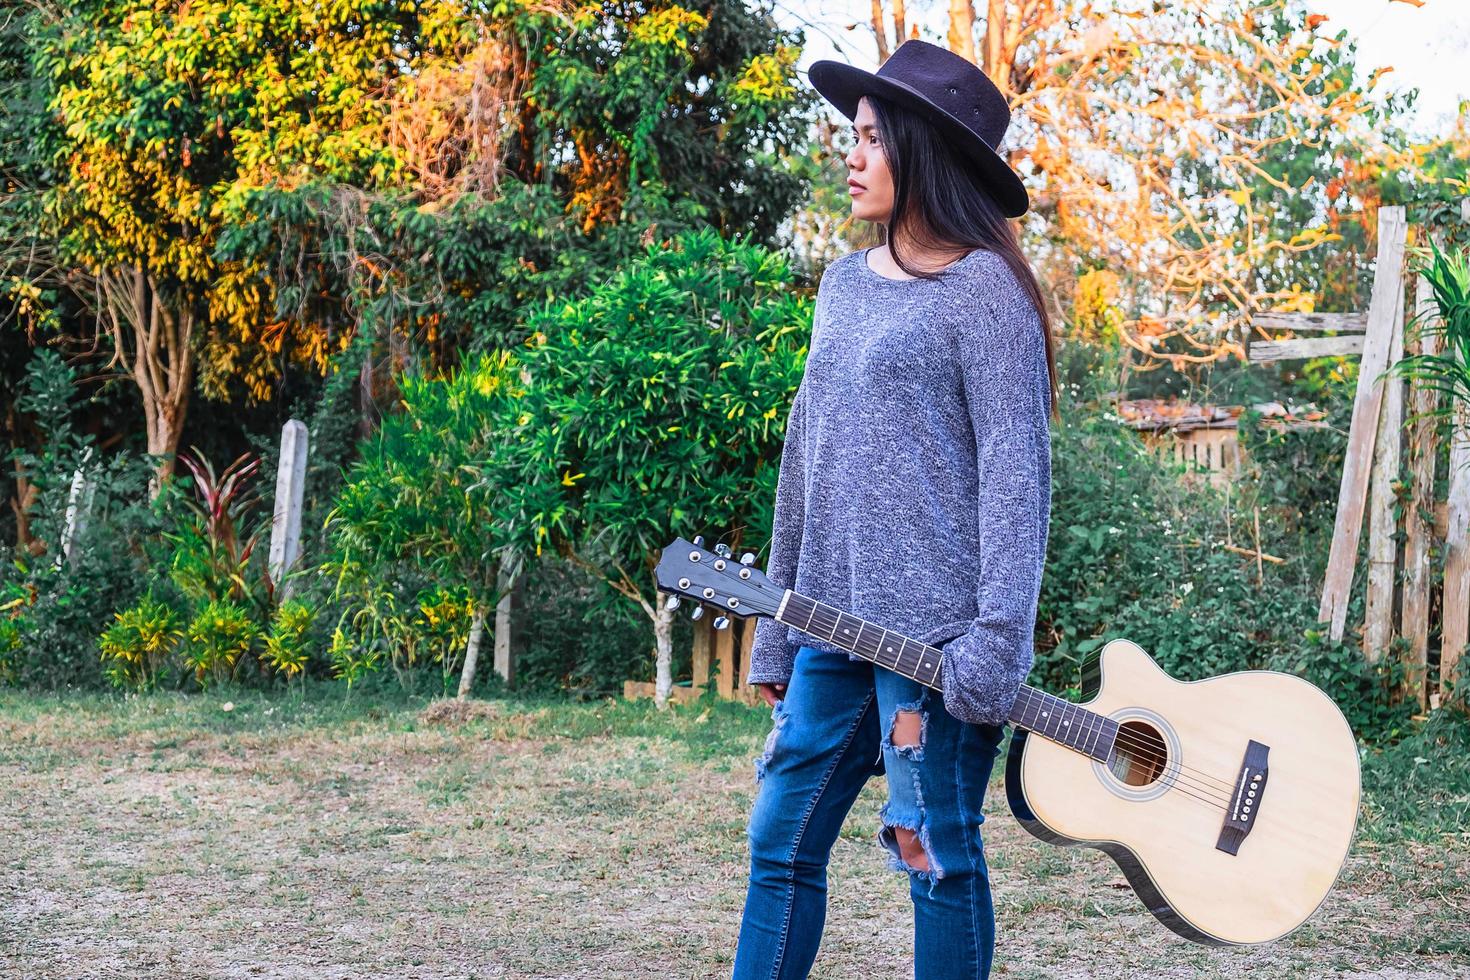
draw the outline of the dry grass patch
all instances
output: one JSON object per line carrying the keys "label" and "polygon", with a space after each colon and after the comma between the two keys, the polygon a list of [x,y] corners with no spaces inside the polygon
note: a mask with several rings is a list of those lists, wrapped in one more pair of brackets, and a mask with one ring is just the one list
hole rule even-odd
{"label": "dry grass patch", "polygon": [[[659,715],[649,706],[481,704],[461,709],[416,701],[299,702],[238,695],[229,713],[212,697],[62,702],[0,694],[0,811],[8,843],[0,872],[0,975],[23,977],[580,978],[727,977],[745,891],[745,819],[755,788],[750,765],[770,720],[760,709],[693,704]],[[1470,904],[1470,841],[1359,846],[1342,883],[1317,918],[1288,940],[1259,950],[1206,950],[1176,939],[1148,917],[1105,856],[1043,846],[1016,827],[993,786],[986,835],[999,919],[998,977],[1470,977],[1464,911]],[[830,909],[817,978],[909,977],[911,922],[906,878],[887,870],[874,838],[882,786],[876,779],[856,805],[834,850]]]}

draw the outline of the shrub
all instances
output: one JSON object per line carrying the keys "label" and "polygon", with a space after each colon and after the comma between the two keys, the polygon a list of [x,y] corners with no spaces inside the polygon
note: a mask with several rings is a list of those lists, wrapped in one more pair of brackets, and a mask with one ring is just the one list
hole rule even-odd
{"label": "shrub", "polygon": [[115,686],[137,690],[149,690],[156,687],[161,671],[166,667],[182,636],[178,615],[168,606],[158,601],[150,593],[143,596],[136,605],[116,614],[116,620],[101,637],[100,645],[106,676]]}
{"label": "shrub", "polygon": [[[1230,501],[1202,480],[1181,481],[1177,466],[1159,461],[1136,434],[1103,413],[1070,413],[1054,431],[1054,483],[1050,541],[1038,615],[1035,678],[1051,690],[1076,689],[1082,663],[1111,639],[1122,636],[1139,644],[1172,676],[1189,681],[1236,670],[1280,669],[1306,676],[1336,700],[1359,735],[1383,738],[1400,729],[1410,710],[1394,702],[1395,666],[1369,666],[1356,645],[1332,642],[1317,631],[1315,589],[1303,583],[1302,554],[1290,554],[1284,566],[1266,563],[1258,573],[1255,561],[1223,548],[1228,542],[1254,547],[1254,508],[1259,489],[1250,478],[1232,490]],[[1280,537],[1280,532],[1263,526],[1262,540]],[[1262,510],[1263,525],[1274,511]]]}
{"label": "shrub", "polygon": [[262,658],[272,669],[286,676],[287,680],[302,674],[310,657],[311,634],[314,623],[314,610],[302,601],[293,599],[282,602],[277,609],[268,635],[265,642]]}
{"label": "shrub", "polygon": [[185,663],[201,686],[234,678],[239,664],[250,654],[261,631],[250,611],[241,604],[227,600],[213,600],[206,604],[189,624],[186,633]]}
{"label": "shrub", "polygon": [[[23,505],[28,517],[30,541],[0,564],[0,615],[6,624],[0,637],[0,682],[30,687],[100,687],[107,684],[95,641],[117,612],[135,602],[147,578],[140,543],[156,535],[160,520],[148,501],[147,482],[153,468],[144,460],[124,452],[103,459],[96,441],[73,426],[72,417],[87,402],[76,388],[76,375],[53,350],[42,348],[34,356],[14,407],[38,430],[37,448],[9,454],[17,473],[25,473],[35,491]],[[76,472],[85,473],[89,490],[77,500],[83,519],[75,522],[67,550],[62,545]]]}

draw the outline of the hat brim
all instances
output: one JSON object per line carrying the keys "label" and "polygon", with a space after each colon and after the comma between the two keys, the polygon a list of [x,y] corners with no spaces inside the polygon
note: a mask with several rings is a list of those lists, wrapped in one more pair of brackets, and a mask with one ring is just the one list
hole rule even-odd
{"label": "hat brim", "polygon": [[987,187],[1004,214],[1011,219],[1023,216],[1029,210],[1029,198],[1023,181],[1007,162],[976,133],[955,116],[931,102],[921,93],[900,81],[888,79],[844,63],[819,59],[808,68],[808,83],[849,119],[855,118],[861,97],[872,93],[918,112],[948,136],[975,162],[988,180]]}

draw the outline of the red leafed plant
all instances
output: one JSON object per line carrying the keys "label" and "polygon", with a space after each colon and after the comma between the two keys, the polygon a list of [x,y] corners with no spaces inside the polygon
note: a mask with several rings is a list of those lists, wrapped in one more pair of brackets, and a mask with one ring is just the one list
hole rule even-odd
{"label": "red leafed plant", "polygon": [[260,459],[249,454],[243,454],[218,474],[196,446],[191,451],[178,457],[193,477],[194,495],[182,495],[182,501],[194,518],[169,537],[176,549],[171,563],[172,579],[189,598],[202,601],[251,599],[258,604],[269,604],[271,590],[269,581],[265,581],[265,595],[253,595],[245,574],[252,554],[261,539],[264,523],[253,514],[261,498],[253,492],[252,481],[260,469]]}

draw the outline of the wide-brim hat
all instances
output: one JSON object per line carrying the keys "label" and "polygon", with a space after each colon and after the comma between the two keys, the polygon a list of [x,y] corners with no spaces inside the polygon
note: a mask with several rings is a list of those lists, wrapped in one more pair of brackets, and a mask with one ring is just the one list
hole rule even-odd
{"label": "wide-brim hat", "polygon": [[808,70],[808,83],[851,120],[855,118],[861,96],[876,95],[919,113],[953,141],[955,146],[979,167],[990,193],[1008,218],[1024,216],[1030,206],[1023,180],[996,151],[1011,119],[1005,96],[979,67],[947,49],[918,39],[908,39],[899,46],[875,74],[832,59],[815,61]]}

